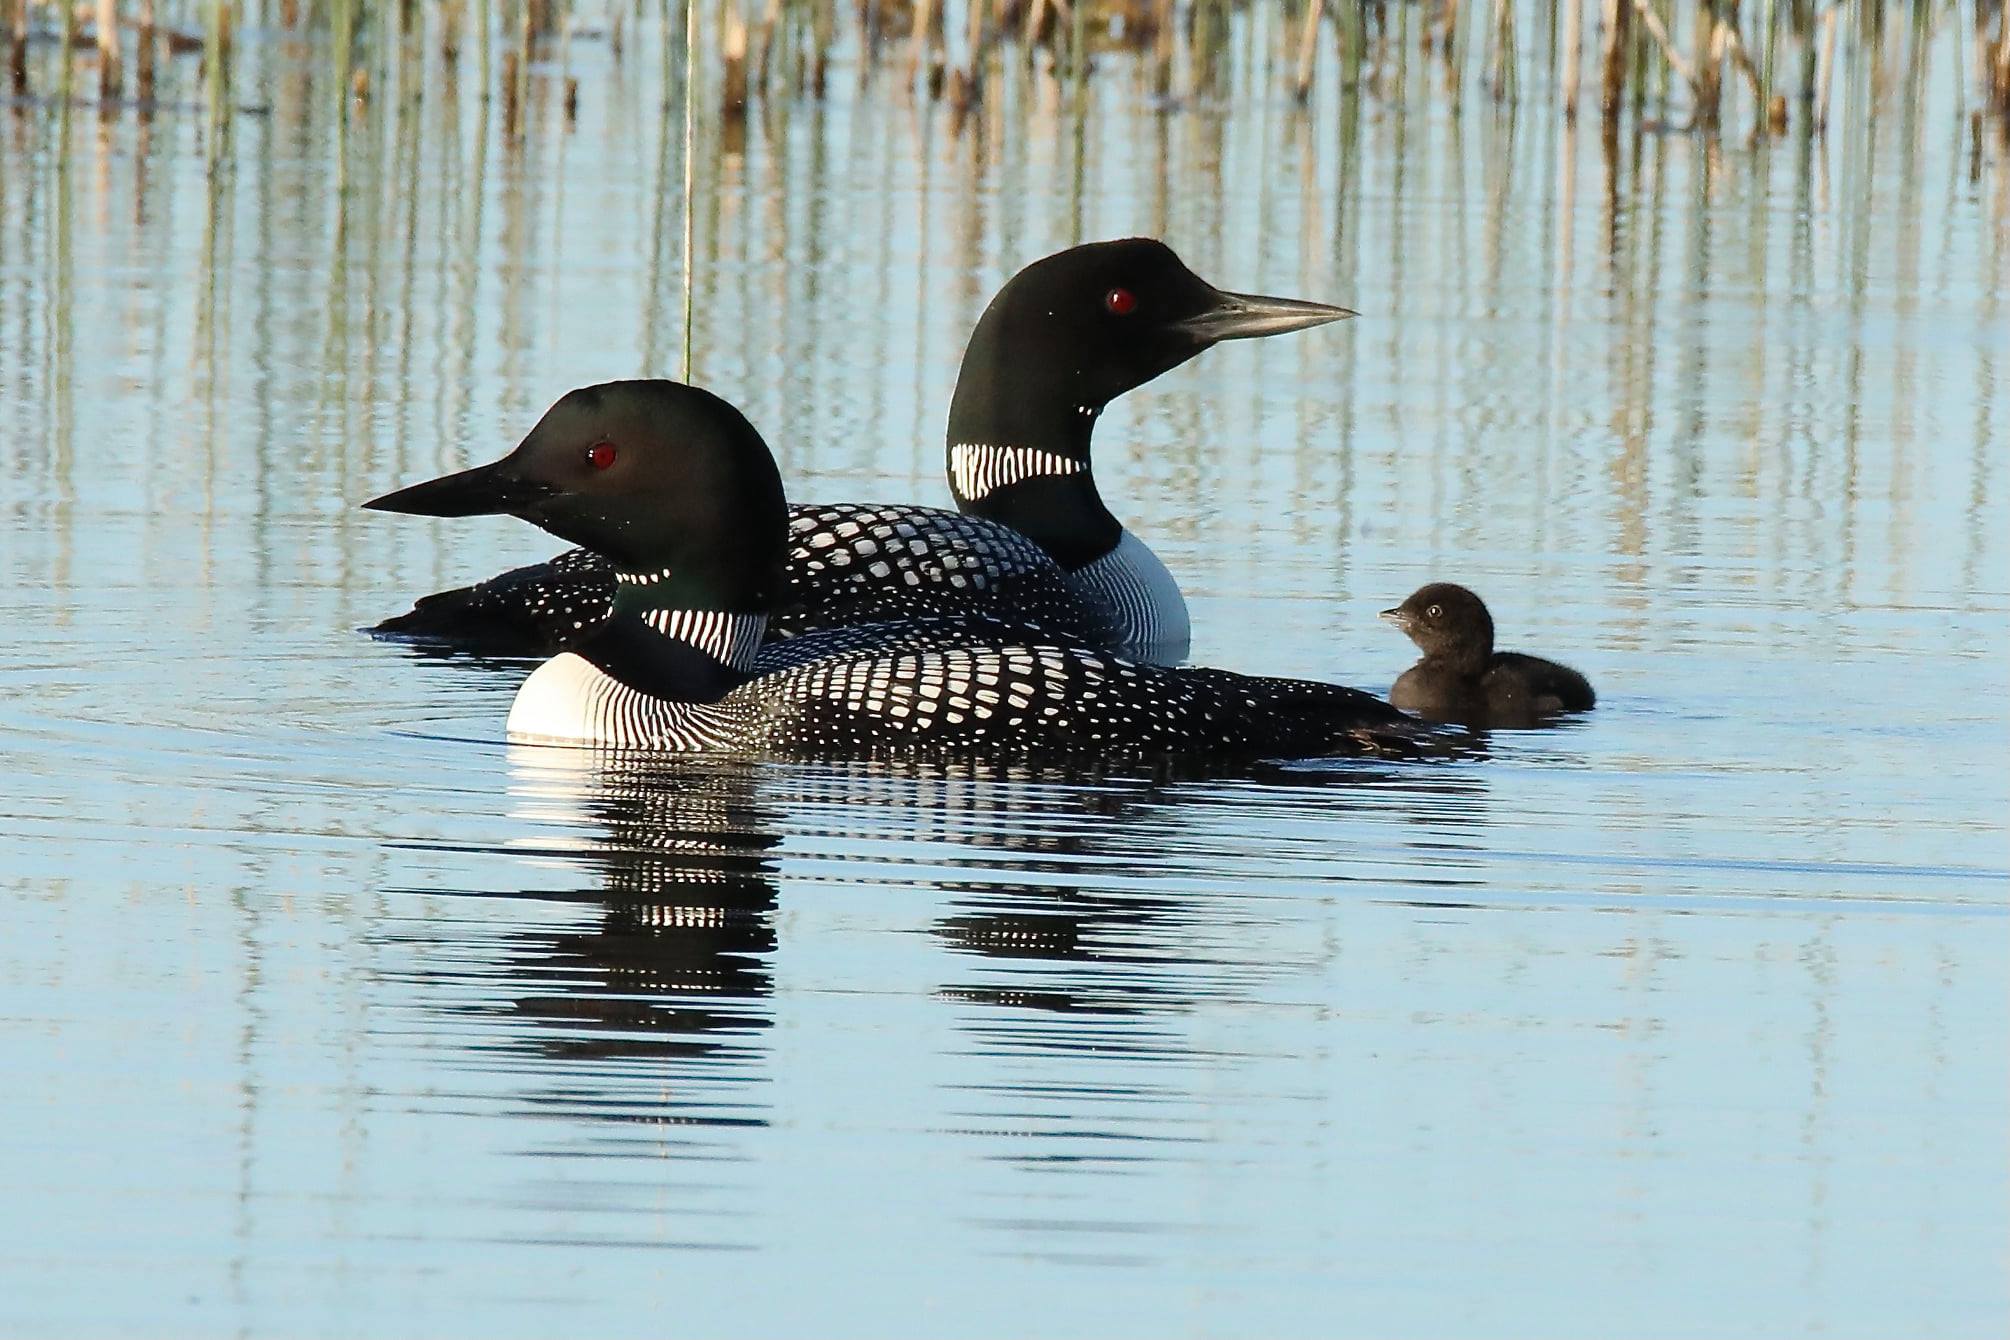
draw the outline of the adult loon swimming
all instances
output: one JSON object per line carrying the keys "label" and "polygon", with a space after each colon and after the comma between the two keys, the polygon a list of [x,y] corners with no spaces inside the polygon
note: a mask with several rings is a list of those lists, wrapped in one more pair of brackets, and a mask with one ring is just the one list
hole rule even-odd
{"label": "adult loon swimming", "polygon": [[1424,651],[1424,657],[1400,677],[1391,690],[1390,702],[1430,720],[1486,728],[1526,728],[1539,725],[1560,713],[1591,710],[1596,700],[1592,687],[1581,673],[1555,662],[1518,653],[1494,651],[1494,623],[1483,601],[1469,589],[1452,583],[1431,583],[1420,588],[1399,605],[1380,615],[1394,623]]}
{"label": "adult loon swimming", "polygon": [[[1098,494],[1089,456],[1094,422],[1111,401],[1221,342],[1303,329],[1353,315],[1325,304],[1224,292],[1198,278],[1163,242],[1130,239],[1072,247],[1026,266],[1000,290],[979,320],[966,349],[948,420],[947,472],[958,511],[912,505],[799,506],[791,510],[782,592],[768,624],[770,637],[886,619],[978,612],[1166,664],[1184,659],[1191,638],[1187,609],[1178,584],[1153,552],[1115,519]],[[378,624],[372,632],[495,654],[547,655],[582,640],[609,614],[616,588],[612,567],[583,548],[478,584],[422,598],[411,611]]]}
{"label": "adult loon swimming", "polygon": [[410,487],[364,504],[372,509],[440,516],[509,513],[607,557],[617,577],[613,614],[573,647],[537,668],[519,690],[508,717],[511,736],[601,746],[762,754],[1161,757],[1215,760],[1352,753],[1413,753],[1433,745],[1432,731],[1370,695],[1335,685],[1137,664],[1102,649],[980,619],[941,618],[832,629],[762,645],[784,584],[788,515],[776,466],[763,440],[735,407],[704,391],[670,381],[617,383],[571,391],[552,408],[511,454],[498,462]]}

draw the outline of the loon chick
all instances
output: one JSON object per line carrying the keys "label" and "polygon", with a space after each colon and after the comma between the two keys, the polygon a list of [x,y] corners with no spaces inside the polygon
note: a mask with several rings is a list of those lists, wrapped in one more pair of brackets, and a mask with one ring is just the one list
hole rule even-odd
{"label": "loon chick", "polygon": [[1141,757],[1218,760],[1359,753],[1411,754],[1436,747],[1435,733],[1370,695],[1335,685],[1137,664],[1095,647],[981,620],[934,619],[826,630],[762,646],[767,621],[784,589],[788,513],[775,463],[763,439],[734,407],[709,393],[674,382],[654,380],[584,388],[565,395],[502,461],[410,487],[364,504],[377,510],[440,516],[509,513],[606,556],[618,578],[613,613],[574,647],[537,668],[519,690],[508,717],[511,736],[601,746],[762,754]]}
{"label": "loon chick", "polygon": [[[1109,402],[1226,340],[1280,334],[1353,315],[1325,304],[1224,292],[1199,279],[1162,241],[1131,239],[1077,246],[1031,263],[1001,288],[977,323],[965,352],[948,420],[947,472],[959,511],[911,505],[799,506],[791,509],[783,596],[769,623],[771,637],[851,624],[948,614],[985,614],[1166,664],[1184,659],[1191,638],[1187,610],[1177,582],[1147,546],[1119,523],[1101,500],[1091,469],[1090,444],[1095,421]],[[434,594],[370,631],[494,654],[546,655],[581,641],[608,616],[617,585],[607,561],[582,548],[472,586]]]}
{"label": "loon chick", "polygon": [[1457,723],[1479,728],[1531,728],[1560,713],[1590,710],[1596,702],[1592,687],[1579,672],[1555,662],[1518,653],[1493,651],[1494,626],[1487,608],[1474,592],[1453,583],[1431,583],[1420,588],[1397,607],[1381,612],[1381,617],[1395,623],[1425,654],[1394,683],[1389,702],[1432,721]]}

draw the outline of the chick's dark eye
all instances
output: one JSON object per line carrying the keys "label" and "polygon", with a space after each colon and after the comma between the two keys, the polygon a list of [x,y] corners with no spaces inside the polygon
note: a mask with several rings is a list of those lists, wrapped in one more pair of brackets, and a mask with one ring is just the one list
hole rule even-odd
{"label": "chick's dark eye", "polygon": [[1107,311],[1117,316],[1127,316],[1137,308],[1137,298],[1131,290],[1121,287],[1112,287],[1104,296],[1103,302]]}
{"label": "chick's dark eye", "polygon": [[597,470],[606,470],[615,463],[618,453],[614,444],[604,440],[595,443],[586,449],[585,458],[588,465]]}
{"label": "chick's dark eye", "polygon": [[1427,607],[1426,614],[1427,618],[1436,619],[1441,617],[1442,611],[1441,606],[1434,604]]}

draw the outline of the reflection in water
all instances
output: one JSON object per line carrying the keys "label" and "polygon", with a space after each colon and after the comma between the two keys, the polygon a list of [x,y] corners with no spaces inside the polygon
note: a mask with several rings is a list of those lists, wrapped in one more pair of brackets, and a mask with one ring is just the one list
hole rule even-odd
{"label": "reflection in water", "polygon": [[[985,981],[944,985],[943,995],[963,1001],[1075,1014],[1177,1011],[1202,1001],[1247,997],[1251,984],[1289,965],[1252,963],[1242,954],[1207,948],[1232,930],[1231,913],[1205,899],[1209,886],[1235,878],[1225,870],[1195,870],[1201,899],[1165,897],[1165,879],[1185,873],[1183,855],[1208,851],[1210,830],[1293,823],[1344,824],[1365,815],[1429,825],[1432,835],[1415,844],[1416,861],[1399,878],[1435,900],[1478,881],[1445,860],[1468,842],[1459,834],[1485,823],[1486,775],[1472,768],[1433,767],[1387,770],[1377,764],[1295,766],[1279,772],[1271,784],[1182,785],[1089,791],[1065,827],[993,821],[966,833],[957,864],[978,871],[1012,872],[1002,879],[938,881],[952,913],[936,921],[935,934],[955,951],[994,961]],[[1252,842],[1252,857],[1278,871],[1303,839],[1275,829]],[[988,821],[1013,812],[1013,798],[991,791],[976,801]],[[1052,819],[1057,809],[1049,797],[1023,797],[1025,816]],[[1346,879],[1346,870],[1323,860],[1320,877]],[[1384,870],[1368,873],[1378,894],[1387,888]],[[1014,878],[1021,872],[1045,872],[1044,882]]]}
{"label": "reflection in water", "polygon": [[[1359,879],[1361,899],[1386,899],[1392,865],[1427,858],[1393,877],[1431,906],[1478,878],[1447,861],[1485,824],[1486,779],[1480,770],[1352,764],[1290,772],[1274,783],[1163,783],[1013,767],[935,763],[777,769],[754,764],[512,748],[512,815],[547,832],[510,843],[512,859],[586,878],[583,883],[502,895],[566,913],[556,926],[531,911],[446,967],[416,970],[450,1013],[477,1022],[471,1065],[521,1073],[523,1114],[685,1126],[766,1125],[772,1112],[756,1086],[767,1073],[782,909],[774,850],[784,811],[794,832],[824,843],[900,815],[904,859],[878,841],[841,857],[844,883],[872,890],[901,934],[900,890],[922,893],[940,910],[927,924],[953,974],[928,990],[963,1039],[950,1054],[1004,1069],[966,1094],[953,1126],[990,1139],[1012,1127],[1022,1155],[1041,1161],[1084,1137],[1073,1105],[1108,1088],[1096,1076],[1011,1078],[1016,1058],[1050,1057],[1099,1067],[1174,1066],[1123,1080],[1123,1111],[1101,1116],[1106,1136],[1177,1140],[1159,1107],[1191,1103],[1195,1068],[1234,1060],[1235,1050],[1201,1042],[1186,1020],[1199,1008],[1252,1004],[1278,982],[1334,950],[1269,952],[1285,924],[1275,909],[1222,896],[1246,883],[1239,862],[1285,874],[1295,866],[1338,890]],[[1430,835],[1349,869],[1323,843],[1328,826],[1408,815]],[[1222,831],[1255,836],[1254,850],[1228,855]],[[472,985],[482,988],[478,1004],[452,1003]],[[1100,1160],[1071,1152],[1064,1161],[1087,1169]]]}
{"label": "reflection in water", "polygon": [[[755,802],[751,774],[733,767],[638,757],[626,762],[562,750],[512,750],[512,813],[522,822],[563,828],[558,840],[528,839],[511,845],[537,865],[579,872],[589,880],[582,887],[501,895],[564,905],[590,904],[596,909],[587,923],[544,926],[528,917],[483,948],[491,963],[474,974],[503,992],[464,1008],[500,1026],[477,1046],[485,1065],[527,1062],[538,1081],[525,1098],[536,1114],[699,1126],[760,1124],[766,1108],[746,1087],[758,1080],[759,1035],[769,1027],[777,896],[772,863],[762,855],[776,843],[773,813]],[[626,1088],[636,1081],[663,1085],[660,1103]]]}
{"label": "reflection in water", "polygon": [[774,845],[773,817],[752,807],[750,781],[744,773],[639,760],[580,775],[576,792],[562,771],[517,769],[520,818],[549,822],[556,807],[578,801],[581,819],[606,829],[581,862],[600,881],[589,895],[606,908],[598,927],[552,937],[548,948],[526,936],[505,944],[512,972],[525,980],[571,983],[564,996],[531,996],[516,1001],[516,1013],[574,1035],[548,1041],[544,1053],[557,1060],[699,1056],[709,1053],[769,1024],[757,1003],[773,989],[765,958],[775,949],[773,867],[757,854]]}
{"label": "reflection in water", "polygon": [[[1233,891],[1250,887],[1217,835],[1236,832],[1247,861],[1277,879],[1307,855],[1330,898],[1386,898],[1388,869],[1364,860],[1357,869],[1294,828],[1325,832],[1371,813],[1384,822],[1406,813],[1438,836],[1413,846],[1397,884],[1473,886],[1477,876],[1431,865],[1485,819],[1486,781],[1476,770],[1353,767],[1292,770],[1289,784],[1155,787],[1093,793],[1065,829],[1030,822],[990,824],[968,836],[957,863],[993,878],[938,880],[944,911],[931,928],[959,971],[935,993],[952,1004],[978,1074],[960,1084],[951,1129],[985,1157],[1039,1173],[1095,1175],[1204,1158],[1195,1116],[1210,1104],[1209,1092],[1262,1062],[1269,1044],[1226,1038],[1202,1019],[1261,1007],[1282,984],[1345,952],[1345,923],[1312,947],[1294,943],[1281,906],[1241,900]],[[1044,1218],[973,1219],[1015,1253],[1028,1232],[1091,1231],[1118,1241],[1130,1235],[1028,1189]],[[1040,1255],[1079,1263],[1140,1263],[1153,1255],[1107,1242],[1093,1250],[1042,1246]],[[1025,818],[1053,815],[1052,800],[1035,800]]]}

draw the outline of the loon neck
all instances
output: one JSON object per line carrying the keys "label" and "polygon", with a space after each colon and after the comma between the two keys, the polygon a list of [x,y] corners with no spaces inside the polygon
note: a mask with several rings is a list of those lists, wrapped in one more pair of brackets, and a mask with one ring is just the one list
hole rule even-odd
{"label": "loon neck", "polygon": [[767,610],[739,611],[695,606],[669,569],[650,571],[617,571],[613,615],[597,634],[576,650],[599,669],[632,688],[662,699],[691,702],[714,702],[752,677],[756,655],[766,633]]}
{"label": "loon neck", "polygon": [[990,396],[973,405],[960,383],[948,435],[948,468],[951,490],[960,511],[1012,527],[1036,542],[1063,567],[1074,571],[1110,553],[1121,537],[1121,525],[1100,499],[1090,461],[1091,436],[1101,407],[1068,407],[1058,412],[1024,404],[1009,408]]}
{"label": "loon neck", "polygon": [[1075,368],[1011,338],[1013,312],[1000,296],[982,317],[967,346],[950,407],[947,440],[951,490],[961,511],[1007,525],[1031,538],[1065,568],[1074,571],[1108,554],[1121,538],[1121,526],[1100,499],[1090,466],[1092,431],[1107,401],[1100,393],[1089,391]]}
{"label": "loon neck", "polygon": [[1430,652],[1422,657],[1423,664],[1442,668],[1462,678],[1475,679],[1484,674],[1491,661],[1491,642],[1469,643]]}

